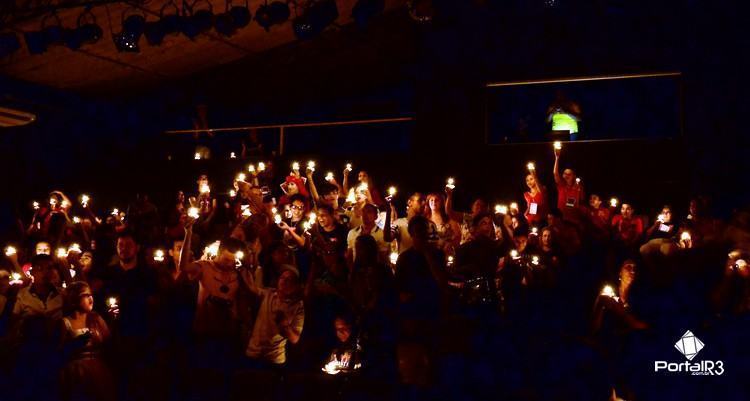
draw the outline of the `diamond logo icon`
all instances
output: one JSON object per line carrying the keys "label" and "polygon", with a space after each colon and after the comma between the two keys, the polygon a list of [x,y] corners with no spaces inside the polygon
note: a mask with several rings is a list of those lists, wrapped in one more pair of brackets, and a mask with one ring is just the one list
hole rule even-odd
{"label": "diamond logo icon", "polygon": [[689,330],[675,343],[675,347],[690,361],[705,347],[704,343],[699,339]]}

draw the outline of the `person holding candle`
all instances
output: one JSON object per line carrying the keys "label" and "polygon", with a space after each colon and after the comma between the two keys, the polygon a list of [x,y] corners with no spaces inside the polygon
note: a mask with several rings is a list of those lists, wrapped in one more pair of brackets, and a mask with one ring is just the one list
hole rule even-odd
{"label": "person holding candle", "polygon": [[524,216],[529,225],[540,225],[546,217],[548,209],[548,205],[546,189],[539,181],[537,176],[536,169],[533,163],[529,163],[528,168],[529,172],[526,177],[526,184],[529,189],[528,191],[524,192],[524,198],[527,206],[525,211]]}
{"label": "person holding candle", "polygon": [[449,254],[454,253],[456,248],[460,245],[461,237],[461,230],[459,225],[456,221],[451,219],[446,213],[444,205],[445,203],[443,195],[439,193],[432,193],[427,196],[427,207],[424,215],[434,224],[437,230],[438,242],[438,246]]}
{"label": "person holding candle", "polygon": [[[410,220],[418,215],[422,215],[425,207],[425,198],[420,192],[413,193],[408,199],[406,206],[406,217],[397,218],[392,225],[395,228],[393,232],[394,238],[398,243],[398,249],[399,255],[412,246],[412,241],[408,231],[408,225]],[[436,228],[433,223],[430,223],[432,227],[430,232],[436,232]],[[390,235],[387,231],[385,234]]]}
{"label": "person holding candle", "polygon": [[562,150],[555,148],[554,152],[555,160],[553,168],[553,176],[556,184],[558,196],[557,201],[557,208],[562,211],[564,218],[576,221],[579,220],[578,211],[584,198],[584,194],[583,185],[577,179],[575,172],[571,169],[565,169],[560,175],[560,158]]}
{"label": "person holding candle", "polygon": [[352,266],[356,256],[356,248],[355,246],[356,238],[362,235],[371,235],[376,241],[378,245],[378,251],[380,259],[385,262],[389,248],[389,244],[384,239],[384,231],[377,226],[376,222],[378,215],[378,210],[376,206],[371,204],[367,204],[363,207],[362,214],[362,224],[359,226],[350,230],[347,237],[347,265]]}
{"label": "person holding candle", "polygon": [[611,224],[614,241],[626,250],[632,250],[640,241],[644,233],[643,220],[634,215],[634,209],[630,203],[623,202],[621,206],[621,213],[613,217]]}
{"label": "person holding candle", "polygon": [[113,378],[101,355],[102,346],[109,340],[110,334],[107,324],[93,309],[94,300],[92,291],[88,284],[81,281],[71,283],[68,287],[65,299],[65,315],[62,320],[62,348],[66,361],[60,375],[61,399],[66,400],[115,400],[114,382]]}
{"label": "person holding candle", "polygon": [[588,210],[589,218],[592,224],[592,237],[600,242],[606,242],[609,238],[609,231],[611,216],[611,209],[607,207],[602,207],[603,203],[601,197],[597,194],[591,194],[589,198],[589,206]]}

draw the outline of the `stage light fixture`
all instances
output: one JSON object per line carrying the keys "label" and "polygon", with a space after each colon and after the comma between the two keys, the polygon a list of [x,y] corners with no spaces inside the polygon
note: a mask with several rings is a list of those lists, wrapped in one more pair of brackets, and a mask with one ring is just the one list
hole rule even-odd
{"label": "stage light fixture", "polygon": [[[140,50],[138,42],[144,31],[145,25],[145,19],[144,15],[138,13],[131,13],[136,11],[136,10],[132,8],[123,12],[122,30],[120,33],[113,35],[113,40],[119,52],[139,52]],[[129,12],[132,14],[128,15]]]}
{"label": "stage light fixture", "polygon": [[101,39],[103,35],[103,29],[97,24],[95,16],[91,12],[89,8],[78,17],[76,28],[65,30],[65,42],[68,47],[75,50],[80,48],[83,44],[91,44],[95,43]]}
{"label": "stage light fixture", "polygon": [[8,32],[0,34],[0,59],[1,59],[11,54],[20,49],[20,42],[18,38],[15,33]]}
{"label": "stage light fixture", "polygon": [[[32,31],[24,33],[24,37],[30,54],[42,54],[52,45],[63,43],[64,39],[64,30],[61,25],[59,18],[55,12],[44,17],[41,22],[41,29],[38,31]],[[49,18],[54,18],[56,22],[56,25],[47,25]]]}
{"label": "stage light fixture", "polygon": [[[144,35],[151,46],[156,46],[161,44],[166,35],[180,32],[180,20],[179,9],[173,0],[162,6],[159,16],[160,17],[158,21],[146,22],[144,28]],[[169,14],[164,13],[170,8],[172,8],[174,12]]]}
{"label": "stage light fixture", "polygon": [[382,14],[385,8],[385,0],[359,0],[352,9],[352,17],[357,25],[364,28],[375,16]]}
{"label": "stage light fixture", "polygon": [[226,11],[216,17],[215,26],[216,31],[223,35],[228,37],[233,35],[239,29],[248,25],[252,17],[248,7],[248,2],[245,0],[244,6],[238,6],[232,5],[232,0],[227,0],[226,5]]}
{"label": "stage light fixture", "polygon": [[269,4],[267,1],[258,8],[255,15],[255,19],[261,27],[262,26],[267,32],[272,25],[277,25],[282,24],[288,20],[291,14],[289,6],[287,3],[280,1],[275,1]]}
{"label": "stage light fixture", "polygon": [[309,39],[319,34],[328,26],[334,22],[338,17],[338,10],[335,0],[321,0],[313,3],[306,7],[302,15],[297,17],[293,22],[293,27],[295,34],[299,39],[304,40]]}
{"label": "stage light fixture", "polygon": [[[211,3],[206,0],[197,0],[188,10],[190,15],[183,16],[182,21],[181,30],[183,34],[192,40],[200,34],[209,30],[213,25],[214,16]],[[200,6],[205,7],[195,10],[196,6]]]}

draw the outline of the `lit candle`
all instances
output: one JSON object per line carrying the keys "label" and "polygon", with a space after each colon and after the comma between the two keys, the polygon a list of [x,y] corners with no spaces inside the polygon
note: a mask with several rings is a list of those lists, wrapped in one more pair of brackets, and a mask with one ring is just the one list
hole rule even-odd
{"label": "lit candle", "polygon": [[249,208],[247,208],[242,211],[242,216],[244,217],[248,217],[252,216],[252,213]]}
{"label": "lit candle", "polygon": [[56,254],[58,258],[63,258],[67,257],[68,253],[66,249],[64,248],[59,248],[56,250]]}
{"label": "lit candle", "polygon": [[314,161],[309,161],[307,164],[307,169],[313,172],[315,171],[315,167],[316,165]]}
{"label": "lit candle", "polygon": [[326,174],[325,179],[326,181],[330,181],[329,182],[334,180],[334,176],[333,172],[330,172],[330,171]]}
{"label": "lit candle", "polygon": [[579,176],[578,178],[576,178],[575,182],[577,183],[575,184],[579,184],[581,183],[581,179]]}
{"label": "lit candle", "polygon": [[32,206],[34,210],[38,210],[40,207],[40,206],[39,202],[35,201],[33,201]]}
{"label": "lit candle", "polygon": [[514,260],[519,258],[519,254],[518,251],[514,249],[515,250],[511,250],[510,253],[511,258],[514,259]]}
{"label": "lit candle", "polygon": [[278,214],[278,209],[276,207],[272,207],[271,211],[273,212],[271,213],[275,215]]}
{"label": "lit candle", "polygon": [[532,263],[534,265],[539,265],[539,257],[537,256],[532,256],[531,264]]}
{"label": "lit candle", "polygon": [[118,301],[116,297],[109,297],[107,301],[108,304],[111,309],[113,309],[117,308],[118,304]]}
{"label": "lit candle", "polygon": [[554,149],[557,150],[561,150],[562,148],[562,143],[559,141],[555,141],[553,144]]}
{"label": "lit candle", "polygon": [[617,207],[619,201],[618,200],[618,199],[613,197],[613,198],[610,199],[610,206],[614,208],[615,207]]}
{"label": "lit candle", "polygon": [[114,208],[112,212],[110,213],[114,216],[119,216],[119,209],[115,208]]}
{"label": "lit candle", "polygon": [[61,207],[66,209],[70,207],[70,202],[66,201],[68,200],[63,200],[61,204]]}
{"label": "lit candle", "polygon": [[72,219],[75,224],[79,224],[81,221],[81,219],[79,217],[75,216],[74,215],[73,219]]}
{"label": "lit candle", "polygon": [[201,157],[200,153],[196,152],[194,155],[194,159],[196,160],[200,160],[201,158]]}
{"label": "lit candle", "polygon": [[516,202],[512,202],[510,205],[510,210],[516,210],[517,212],[518,208],[518,204]]}
{"label": "lit candle", "polygon": [[199,192],[202,194],[206,194],[210,193],[210,187],[208,184],[204,183],[202,183],[201,185],[200,183]]}
{"label": "lit candle", "polygon": [[73,252],[77,253],[81,253],[82,251],[80,245],[77,243],[72,243],[68,248],[67,252],[69,253]]}
{"label": "lit candle", "polygon": [[691,236],[689,232],[687,231],[685,231],[681,233],[681,237],[680,237],[682,241],[687,241],[691,240]]}
{"label": "lit candle", "polygon": [[452,190],[453,189],[455,188],[455,182],[454,178],[450,177],[447,180],[447,182],[446,187]]}
{"label": "lit candle", "polygon": [[454,262],[454,256],[448,256],[447,259],[447,264],[448,266],[452,266]]}
{"label": "lit candle", "polygon": [[495,207],[495,213],[498,214],[503,214],[503,215],[507,214],[508,211],[508,207],[505,205],[500,204],[496,204]]}
{"label": "lit candle", "polygon": [[237,158],[236,157],[235,152],[231,152],[230,154],[230,158],[233,159]]}
{"label": "lit candle", "polygon": [[16,248],[12,246],[7,246],[5,249],[5,255],[9,257],[15,255],[17,252]]}
{"label": "lit candle", "polygon": [[612,286],[609,285],[605,285],[602,290],[601,293],[601,295],[606,296],[611,298],[615,298],[617,296],[616,295]]}
{"label": "lit candle", "polygon": [[194,219],[198,219],[200,217],[200,213],[198,208],[196,207],[189,207],[187,215],[190,217]]}
{"label": "lit candle", "polygon": [[747,266],[747,262],[743,259],[739,259],[735,261],[735,268],[739,270],[745,269]]}
{"label": "lit candle", "polygon": [[279,225],[282,221],[282,219],[281,215],[277,214],[275,215],[274,216],[274,220],[275,224]]}
{"label": "lit candle", "polygon": [[19,273],[15,272],[11,274],[12,279],[11,284],[17,283],[21,283],[22,281],[22,275]]}
{"label": "lit candle", "polygon": [[56,204],[57,206],[57,199],[55,197],[51,197],[49,201],[49,204],[54,207]]}
{"label": "lit candle", "polygon": [[531,235],[538,235],[538,228],[536,227],[532,227],[531,230]]}
{"label": "lit candle", "polygon": [[396,187],[392,186],[388,189],[388,192],[391,197],[392,197],[396,194],[397,190]]}
{"label": "lit candle", "polygon": [[534,171],[535,169],[535,164],[533,162],[529,162],[527,165],[527,169],[530,171]]}
{"label": "lit candle", "polygon": [[229,192],[229,196],[233,198],[237,195],[235,190],[233,189],[232,188]]}
{"label": "lit candle", "polygon": [[312,212],[309,215],[309,220],[313,225],[315,222],[317,217],[316,213]]}
{"label": "lit candle", "polygon": [[300,166],[298,162],[297,163],[296,161],[292,163],[292,170],[295,171],[299,171]]}
{"label": "lit candle", "polygon": [[667,217],[663,214],[659,214],[657,217],[657,221],[663,223],[664,223],[664,222],[666,218]]}
{"label": "lit candle", "polygon": [[253,173],[257,172],[256,171],[256,169],[255,165],[251,164],[247,167],[248,172]]}
{"label": "lit candle", "polygon": [[243,173],[239,173],[236,178],[237,181],[245,181],[246,177],[247,176]]}
{"label": "lit candle", "polygon": [[258,171],[262,172],[263,171],[266,169],[265,163],[263,162],[259,162],[258,165]]}
{"label": "lit candle", "polygon": [[311,223],[309,221],[305,221],[304,223],[303,221],[303,227],[304,231],[309,231],[311,228]]}
{"label": "lit candle", "polygon": [[211,258],[215,258],[218,254],[220,244],[220,240],[215,242],[206,247],[204,251],[207,256]]}
{"label": "lit candle", "polygon": [[356,201],[355,195],[354,193],[354,189],[352,188],[347,195],[346,201],[349,203],[355,203]]}
{"label": "lit candle", "polygon": [[348,171],[352,171],[352,165],[351,163],[347,163],[346,166],[346,170]]}
{"label": "lit candle", "polygon": [[399,254],[395,252],[392,252],[389,257],[390,261],[391,264],[394,265],[396,264],[399,256]]}
{"label": "lit candle", "polygon": [[158,249],[154,251],[154,253],[153,260],[157,262],[163,262],[165,259],[165,253],[163,250],[159,249]]}
{"label": "lit candle", "polygon": [[84,208],[87,207],[90,200],[90,198],[88,195],[84,194],[82,195],[81,196],[81,203]]}

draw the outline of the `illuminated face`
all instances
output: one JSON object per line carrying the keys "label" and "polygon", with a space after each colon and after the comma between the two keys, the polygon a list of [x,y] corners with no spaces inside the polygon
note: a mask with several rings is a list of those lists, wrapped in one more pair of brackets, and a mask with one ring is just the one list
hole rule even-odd
{"label": "illuminated face", "polygon": [[572,186],[575,182],[576,176],[573,170],[571,169],[565,169],[562,176],[567,185]]}
{"label": "illuminated face", "polygon": [[298,221],[302,219],[304,214],[305,207],[303,202],[299,201],[294,201],[291,206],[291,214],[292,218],[294,221]]}
{"label": "illuminated face", "polygon": [[362,216],[363,224],[367,226],[371,226],[375,224],[375,222],[377,219],[377,211],[375,208],[367,207],[363,210]]}
{"label": "illuminated face", "polygon": [[133,261],[137,256],[138,248],[133,238],[129,237],[122,237],[117,240],[117,254],[120,260],[125,263],[129,263]]}
{"label": "illuminated face", "polygon": [[430,208],[433,212],[438,211],[442,208],[442,199],[436,196],[430,196],[428,199],[428,204]]}
{"label": "illuminated face", "polygon": [[278,280],[277,289],[281,295],[290,295],[297,291],[299,285],[298,283],[297,276],[292,272],[286,269],[281,275]]}
{"label": "illuminated face", "polygon": [[351,335],[351,326],[346,322],[342,319],[336,318],[334,324],[335,329],[337,338],[340,342],[344,343],[348,341]]}
{"label": "illuminated face", "polygon": [[50,255],[51,253],[51,249],[49,243],[45,242],[38,242],[36,245],[35,249],[35,253],[36,255],[43,254]]}
{"label": "illuminated face", "polygon": [[92,266],[93,258],[93,256],[91,252],[87,251],[81,255],[80,260],[81,267],[84,272],[89,271]]}
{"label": "illuminated face", "polygon": [[536,185],[536,180],[534,176],[530,174],[526,176],[526,184],[529,189],[534,188]]}
{"label": "illuminated face", "polygon": [[420,194],[414,194],[408,199],[407,204],[407,211],[414,213],[420,213],[424,207],[424,200]]}
{"label": "illuminated face", "polygon": [[528,237],[524,235],[519,235],[514,237],[514,242],[516,249],[520,252],[524,251],[528,241]]}
{"label": "illuminated face", "polygon": [[693,216],[697,216],[699,212],[698,203],[697,201],[693,200],[691,200],[689,204],[689,214]]}
{"label": "illuminated face", "polygon": [[598,209],[601,205],[602,202],[599,196],[597,195],[591,195],[590,198],[589,202],[590,206],[596,209]]}
{"label": "illuminated face", "polygon": [[667,207],[663,208],[661,213],[664,218],[662,222],[667,223],[671,222],[672,216],[672,212],[670,208],[665,208]]}
{"label": "illuminated face", "polygon": [[170,255],[174,261],[176,266],[178,266],[180,262],[180,257],[184,241],[175,241],[173,245],[172,249],[168,250]]}
{"label": "illuminated face", "polygon": [[368,173],[365,171],[360,171],[358,174],[358,181],[363,183],[367,183],[369,179]]}
{"label": "illuminated face", "polygon": [[219,267],[226,269],[230,269],[235,267],[235,254],[225,249],[221,249],[221,250],[214,261]]}
{"label": "illuminated face", "polygon": [[334,209],[338,207],[339,190],[334,190],[333,191],[323,196],[323,199],[325,203],[333,207]]}
{"label": "illuminated face", "polygon": [[483,217],[480,221],[475,230],[476,235],[490,238],[494,231],[494,226],[492,221],[490,217]]}
{"label": "illuminated face", "polygon": [[331,216],[327,210],[323,209],[319,209],[317,219],[321,227],[330,227],[333,223],[333,216]]}
{"label": "illuminated face", "polygon": [[633,214],[633,209],[631,205],[629,204],[623,203],[621,207],[621,213],[624,218],[632,218]]}
{"label": "illuminated face", "polygon": [[541,238],[541,242],[543,246],[548,248],[551,247],[552,237],[552,232],[549,230],[544,229],[542,232]]}
{"label": "illuminated face", "polygon": [[294,182],[289,182],[287,185],[287,194],[289,195],[293,195],[299,193],[299,189],[296,183]]}
{"label": "illuminated face", "polygon": [[487,205],[483,200],[479,199],[476,199],[472,204],[471,211],[473,215],[477,215],[479,214],[487,211]]}
{"label": "illuminated face", "polygon": [[85,287],[82,291],[79,296],[79,306],[78,304],[79,311],[87,313],[93,311],[94,301],[91,289],[89,287]]}

